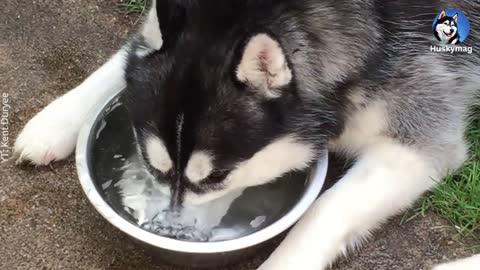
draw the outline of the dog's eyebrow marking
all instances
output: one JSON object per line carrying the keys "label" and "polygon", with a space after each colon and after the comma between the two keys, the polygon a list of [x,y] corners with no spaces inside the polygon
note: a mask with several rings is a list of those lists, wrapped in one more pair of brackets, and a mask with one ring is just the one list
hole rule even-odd
{"label": "dog's eyebrow marking", "polygon": [[208,152],[204,151],[195,151],[191,156],[186,168],[185,173],[190,182],[195,183],[199,183],[210,175],[213,170],[212,162],[213,158]]}
{"label": "dog's eyebrow marking", "polygon": [[155,168],[164,173],[168,172],[173,167],[173,163],[170,157],[167,149],[164,143],[161,139],[154,135],[149,135],[146,140],[145,144],[147,157],[150,164]]}

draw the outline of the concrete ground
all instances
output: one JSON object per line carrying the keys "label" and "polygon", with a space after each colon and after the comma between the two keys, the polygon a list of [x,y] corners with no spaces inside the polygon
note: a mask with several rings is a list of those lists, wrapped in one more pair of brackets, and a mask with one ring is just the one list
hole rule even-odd
{"label": "concrete ground", "polygon": [[[10,146],[23,125],[37,112],[55,98],[78,84],[122,44],[137,18],[122,15],[116,7],[117,0],[65,0],[59,1],[37,0],[4,0],[0,6],[0,94],[8,94],[8,118],[9,122],[7,132],[3,132]],[[11,162],[2,163],[0,167],[0,269],[89,269],[136,269],[181,270],[177,268],[155,263],[121,233],[107,223],[88,203],[78,183],[72,157],[68,160],[46,168],[17,167]],[[453,228],[446,222],[431,212],[425,217],[416,219],[400,226],[398,217],[376,233],[373,238],[361,251],[338,263],[334,269],[428,269],[435,263],[475,253],[472,246],[480,244],[472,240],[457,240]],[[265,258],[270,250],[265,250],[250,260],[224,269],[237,269],[242,270],[255,269]],[[8,149],[2,148],[6,154]]]}

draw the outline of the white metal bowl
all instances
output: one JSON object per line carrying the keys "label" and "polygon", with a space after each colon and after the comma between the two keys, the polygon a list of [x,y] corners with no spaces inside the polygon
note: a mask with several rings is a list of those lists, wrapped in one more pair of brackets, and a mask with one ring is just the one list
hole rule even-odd
{"label": "white metal bowl", "polygon": [[92,173],[92,159],[91,146],[95,136],[93,129],[102,118],[105,110],[118,96],[114,95],[109,101],[95,109],[90,113],[86,122],[79,135],[76,151],[76,164],[79,178],[84,191],[91,203],[100,214],[110,223],[147,248],[151,254],[173,264],[200,267],[210,267],[230,263],[251,253],[262,244],[286,231],[297,222],[317,198],[325,181],[328,164],[328,155],[325,153],[314,167],[306,184],[304,192],[296,205],[282,217],[272,224],[258,231],[246,236],[231,240],[218,242],[188,242],[160,236],[142,229],[124,218],[112,208],[102,195],[102,191],[96,183]]}

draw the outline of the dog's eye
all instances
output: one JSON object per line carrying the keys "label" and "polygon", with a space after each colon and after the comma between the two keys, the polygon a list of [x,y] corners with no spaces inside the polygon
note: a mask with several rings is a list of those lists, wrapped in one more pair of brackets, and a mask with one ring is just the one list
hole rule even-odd
{"label": "dog's eye", "polygon": [[208,178],[208,182],[215,183],[221,182],[226,177],[227,173],[226,171],[220,170],[216,170],[210,174]]}
{"label": "dog's eye", "polygon": [[208,191],[219,190],[220,190],[225,187],[224,186],[223,181],[226,177],[228,174],[228,170],[217,170],[213,172],[212,172],[208,177],[199,183],[197,184],[189,184],[189,189],[195,193],[199,194],[203,194]]}
{"label": "dog's eye", "polygon": [[448,25],[448,23],[446,22],[444,22],[444,25]]}
{"label": "dog's eye", "polygon": [[152,166],[148,160],[144,159],[143,163],[147,169],[155,178],[163,180],[169,179],[172,177],[173,171],[171,168],[168,172],[165,172],[165,173]]}

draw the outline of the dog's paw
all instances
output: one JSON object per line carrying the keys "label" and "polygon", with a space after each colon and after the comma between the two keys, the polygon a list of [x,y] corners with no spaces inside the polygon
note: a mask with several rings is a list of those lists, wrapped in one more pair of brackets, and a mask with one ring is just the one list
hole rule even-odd
{"label": "dog's paw", "polygon": [[480,269],[480,254],[476,255],[469,258],[462,259],[448,263],[442,264],[435,267],[431,270],[476,270]]}
{"label": "dog's paw", "polygon": [[32,118],[26,125],[17,138],[14,145],[14,155],[17,159],[16,164],[28,162],[34,165],[47,165],[54,161],[58,161],[64,159],[70,155],[74,150],[79,130],[82,124],[81,119],[84,115],[78,115],[78,105],[62,97],[53,102]]}

